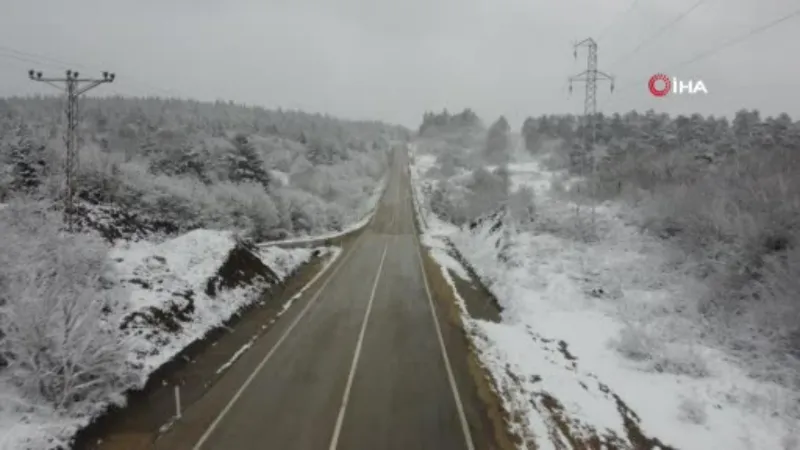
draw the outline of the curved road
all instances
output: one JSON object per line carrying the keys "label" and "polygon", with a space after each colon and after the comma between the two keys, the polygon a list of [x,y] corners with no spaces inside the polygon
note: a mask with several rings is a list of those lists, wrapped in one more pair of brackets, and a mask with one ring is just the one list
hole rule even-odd
{"label": "curved road", "polygon": [[456,323],[447,319],[449,309],[444,300],[432,298],[414,225],[405,151],[396,150],[387,188],[371,223],[351,244],[346,245],[341,256],[249,352],[260,352],[258,363],[243,382],[215,393],[213,387],[205,404],[191,407],[176,425],[156,442],[158,449],[284,450],[425,450],[463,450],[500,448],[494,444],[491,428],[473,376],[469,373],[466,340]]}

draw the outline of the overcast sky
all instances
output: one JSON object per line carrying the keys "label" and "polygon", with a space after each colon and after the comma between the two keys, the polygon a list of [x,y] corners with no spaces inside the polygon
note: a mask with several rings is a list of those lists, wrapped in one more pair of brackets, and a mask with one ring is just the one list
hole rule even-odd
{"label": "overcast sky", "polygon": [[[653,109],[674,113],[728,114],[743,107],[760,108],[765,116],[785,111],[800,120],[800,16],[737,45],[677,71],[674,66],[755,27],[799,9],[797,0],[707,0],[656,40],[646,40],[698,0],[642,0],[626,15],[632,0],[19,0],[0,0],[0,95],[52,92],[53,88],[27,81],[26,70],[32,67],[59,74],[64,66],[41,57],[68,62],[86,74],[107,68],[118,73],[118,82],[95,90],[130,95],[173,95],[208,100],[223,99],[272,107],[295,108],[353,118],[378,119],[416,127],[424,110],[473,108],[487,122],[505,114],[516,128],[527,115],[583,111],[583,85],[568,95],[566,78],[586,68],[586,51],[579,51],[577,62],[573,57],[572,44],[589,36],[599,38],[599,68],[617,76],[617,92],[610,97],[608,83],[600,85],[599,109],[605,112]],[[654,99],[647,90],[647,79],[657,71],[683,79],[703,80],[710,94]],[[642,43],[642,49],[616,64],[612,64]],[[36,58],[12,53],[10,49],[40,56]]]}

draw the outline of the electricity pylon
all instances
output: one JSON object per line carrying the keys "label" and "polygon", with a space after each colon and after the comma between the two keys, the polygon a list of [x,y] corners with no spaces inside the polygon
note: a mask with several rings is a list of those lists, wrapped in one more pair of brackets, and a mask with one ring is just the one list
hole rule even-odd
{"label": "electricity pylon", "polygon": [[[65,166],[65,207],[64,211],[65,219],[69,231],[73,230],[73,219],[74,209],[73,198],[75,190],[75,174],[78,164],[78,143],[77,138],[79,114],[79,106],[78,97],[101,84],[114,82],[115,74],[108,72],[102,72],[103,79],[81,78],[78,71],[67,70],[65,78],[44,77],[41,71],[28,70],[29,78],[34,81],[43,82],[65,92],[67,97],[66,115],[67,119],[67,132],[64,138],[67,152]],[[64,87],[55,83],[65,83]]]}
{"label": "electricity pylon", "polygon": [[[592,175],[595,175],[596,163],[593,151],[596,135],[596,128],[595,119],[597,112],[596,98],[598,81],[610,81],[611,93],[614,89],[614,76],[598,70],[598,47],[596,41],[590,37],[574,45],[573,54],[577,60],[577,52],[579,47],[588,47],[587,64],[587,69],[579,74],[569,77],[569,92],[572,93],[572,82],[585,82],[583,142],[583,151],[578,156],[578,170],[581,177],[585,176],[586,172],[587,158],[589,161]],[[590,179],[592,201],[591,206],[591,233],[595,231],[595,181]],[[580,206],[576,203],[576,215],[580,223]]]}

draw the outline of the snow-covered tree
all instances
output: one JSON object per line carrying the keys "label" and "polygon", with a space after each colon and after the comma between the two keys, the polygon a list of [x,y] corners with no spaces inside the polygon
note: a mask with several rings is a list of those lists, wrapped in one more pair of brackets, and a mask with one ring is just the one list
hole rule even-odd
{"label": "snow-covered tree", "polygon": [[16,134],[16,140],[10,145],[9,158],[9,163],[11,167],[11,188],[23,192],[31,192],[36,189],[40,185],[47,166],[46,158],[44,154],[45,147],[34,143],[31,129],[27,125],[23,124],[18,127]]}
{"label": "snow-covered tree", "polygon": [[269,188],[270,182],[270,175],[265,167],[262,159],[246,135],[242,134],[237,134],[232,141],[233,149],[226,155],[228,166],[228,175],[230,180],[236,183],[246,183],[248,182],[260,184],[265,188]]}
{"label": "snow-covered tree", "polygon": [[119,303],[121,292],[102,282],[107,270],[106,248],[99,238],[86,235],[66,235],[59,230],[60,216],[48,210],[48,204],[14,204],[4,211],[0,223],[0,298],[0,357],[6,366],[1,374],[12,382],[33,403],[45,402],[61,412],[92,410],[94,403],[113,400],[124,390],[139,382],[127,365],[127,350],[119,332]]}
{"label": "snow-covered tree", "polygon": [[525,148],[532,153],[536,153],[540,148],[542,139],[536,119],[529,117],[523,122],[522,134],[525,144]]}
{"label": "snow-covered tree", "polygon": [[510,140],[509,135],[510,131],[510,127],[505,117],[501,117],[490,126],[486,139],[485,154],[487,161],[494,163],[500,163],[504,161],[508,158],[508,153],[510,149]]}

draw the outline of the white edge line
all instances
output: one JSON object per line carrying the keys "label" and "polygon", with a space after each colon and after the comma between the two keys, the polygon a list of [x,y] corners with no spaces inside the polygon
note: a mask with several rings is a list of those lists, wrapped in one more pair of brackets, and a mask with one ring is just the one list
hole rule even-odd
{"label": "white edge line", "polygon": [[426,292],[437,335],[444,364],[446,369],[449,382],[457,408],[466,444],[468,450],[475,450],[474,443],[472,439],[463,405],[457,386],[451,365],[448,358],[446,348],[432,297],[424,267],[424,263],[421,252],[422,245],[419,236],[416,222],[412,222],[416,231],[415,235],[417,242],[417,253]]}
{"label": "white edge line", "polygon": [[[333,255],[318,274],[317,274],[305,285],[295,294],[286,302],[288,303],[293,302],[302,296],[308,288],[310,288],[319,278],[325,274],[328,270],[339,258],[343,252],[340,247],[329,247],[331,252]],[[282,311],[278,317],[287,311],[290,308],[286,308],[286,310]]]}
{"label": "white edge line", "polygon": [[[221,422],[273,355],[319,297],[331,281],[346,262],[355,252],[364,235],[361,235],[348,253],[325,281],[314,295],[308,302],[259,364],[240,387],[231,399],[208,427],[201,437],[193,447],[193,450],[200,450],[205,443]],[[310,285],[322,276],[324,272],[320,272],[307,284]],[[332,264],[327,266],[331,268]]]}
{"label": "white edge line", "polygon": [[355,350],[344,392],[341,406],[337,418],[332,438],[329,446],[329,450],[336,450],[348,403],[349,403],[349,397],[357,367],[370,314],[374,300],[388,248],[388,241],[384,249],[374,282],[357,341]]}

